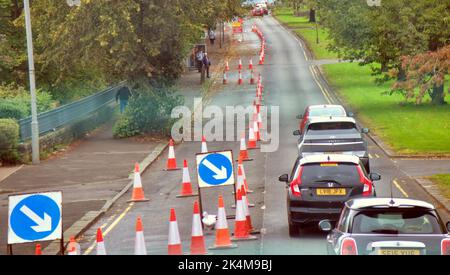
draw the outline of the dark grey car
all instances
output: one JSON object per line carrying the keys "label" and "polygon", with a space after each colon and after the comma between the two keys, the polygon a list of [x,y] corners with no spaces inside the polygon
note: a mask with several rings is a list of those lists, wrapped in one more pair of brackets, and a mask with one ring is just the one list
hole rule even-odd
{"label": "dark grey car", "polygon": [[[343,209],[339,220],[335,227],[327,236],[327,250],[329,254],[340,255],[436,255],[450,255],[450,248],[449,221],[445,226],[432,204],[417,200],[398,198],[361,198],[349,200]],[[324,220],[319,223],[319,227],[324,231],[331,231],[331,222]]]}

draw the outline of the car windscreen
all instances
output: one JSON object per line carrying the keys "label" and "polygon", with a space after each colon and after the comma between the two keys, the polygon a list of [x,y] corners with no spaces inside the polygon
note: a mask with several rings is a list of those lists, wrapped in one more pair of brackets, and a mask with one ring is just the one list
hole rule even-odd
{"label": "car windscreen", "polygon": [[320,123],[313,123],[308,126],[308,130],[328,130],[347,129],[356,129],[356,125],[354,123],[350,122],[324,122]]}
{"label": "car windscreen", "polygon": [[330,116],[346,116],[346,115],[345,111],[341,108],[337,107],[329,107],[325,108],[318,108],[310,109],[309,112],[309,116],[311,117]]}
{"label": "car windscreen", "polygon": [[356,165],[351,163],[314,163],[303,165],[302,175],[301,178],[302,182],[306,182],[311,183],[323,181],[334,181],[338,183],[350,183],[359,182],[360,177]]}
{"label": "car windscreen", "polygon": [[395,210],[387,209],[365,210],[354,216],[352,227],[352,233],[375,234],[442,234],[442,229],[436,217],[427,210],[420,209],[414,208],[416,209],[399,209]]}

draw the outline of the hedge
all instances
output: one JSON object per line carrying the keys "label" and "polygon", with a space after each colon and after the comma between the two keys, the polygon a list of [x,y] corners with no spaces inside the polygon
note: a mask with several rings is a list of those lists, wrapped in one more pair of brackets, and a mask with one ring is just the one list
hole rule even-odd
{"label": "hedge", "polygon": [[19,155],[17,150],[19,139],[19,126],[17,122],[13,119],[0,119],[0,161],[3,164],[14,164],[19,161]]}

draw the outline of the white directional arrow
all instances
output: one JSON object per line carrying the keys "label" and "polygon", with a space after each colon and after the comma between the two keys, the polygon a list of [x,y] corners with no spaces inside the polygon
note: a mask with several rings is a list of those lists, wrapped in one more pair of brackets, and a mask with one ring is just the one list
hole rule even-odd
{"label": "white directional arrow", "polygon": [[52,220],[50,216],[46,213],[44,211],[44,219],[43,219],[33,211],[25,205],[23,205],[20,209],[20,211],[38,225],[30,227],[36,232],[46,232],[51,231],[52,227]]}
{"label": "white directional arrow", "polygon": [[217,180],[222,180],[227,178],[227,169],[223,166],[222,165],[220,169],[206,159],[204,159],[202,163],[209,169],[215,173],[216,175],[212,176]]}

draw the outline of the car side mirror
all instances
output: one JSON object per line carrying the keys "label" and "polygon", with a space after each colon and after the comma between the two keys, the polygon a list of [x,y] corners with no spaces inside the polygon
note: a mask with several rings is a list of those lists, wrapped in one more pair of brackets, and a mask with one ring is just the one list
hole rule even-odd
{"label": "car side mirror", "polygon": [[369,176],[370,180],[373,181],[377,181],[381,180],[381,175],[377,173],[370,173]]}
{"label": "car side mirror", "polygon": [[294,132],[293,130],[293,135],[296,136],[301,136],[301,131],[299,130],[295,130]]}
{"label": "car side mirror", "polygon": [[354,117],[354,113],[352,112],[348,112],[347,115],[349,117]]}
{"label": "car side mirror", "polygon": [[331,231],[332,227],[332,226],[329,220],[321,220],[319,223],[319,227],[322,231],[327,232]]}
{"label": "car side mirror", "polygon": [[288,174],[284,174],[280,176],[279,177],[279,181],[281,182],[285,182],[286,184],[289,180],[289,178]]}
{"label": "car side mirror", "polygon": [[296,118],[299,119],[303,119],[303,115],[297,115]]}
{"label": "car side mirror", "polygon": [[361,134],[362,133],[366,134],[370,132],[371,131],[367,128],[362,128],[361,130]]}
{"label": "car side mirror", "polygon": [[450,233],[450,222],[449,220],[446,224],[447,231]]}

